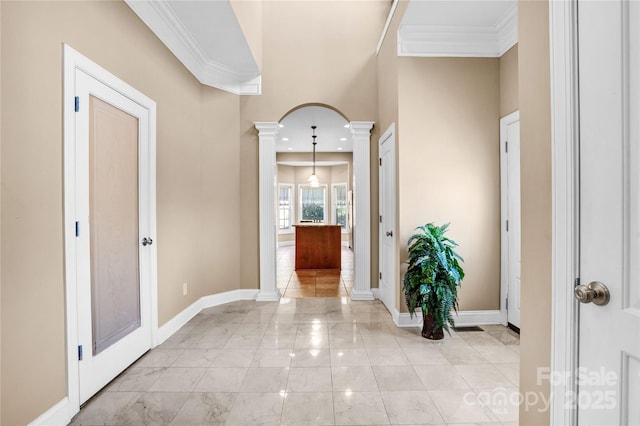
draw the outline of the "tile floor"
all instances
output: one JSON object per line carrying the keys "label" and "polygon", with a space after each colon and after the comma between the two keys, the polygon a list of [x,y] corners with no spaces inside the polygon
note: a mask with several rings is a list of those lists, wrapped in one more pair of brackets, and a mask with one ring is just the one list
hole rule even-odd
{"label": "tile floor", "polygon": [[517,424],[518,407],[507,403],[518,393],[519,337],[502,326],[486,326],[482,332],[458,332],[437,343],[423,339],[417,328],[403,329],[395,327],[390,315],[380,302],[353,302],[348,298],[316,298],[284,298],[279,302],[242,301],[205,309],[163,344],[149,352],[86,404],[72,421],[71,425],[156,425],[294,425]]}
{"label": "tile floor", "polygon": [[353,251],[343,244],[341,252],[341,270],[295,270],[295,246],[286,246],[277,248],[277,283],[281,293],[284,297],[291,298],[318,297],[339,297],[348,296],[353,285]]}

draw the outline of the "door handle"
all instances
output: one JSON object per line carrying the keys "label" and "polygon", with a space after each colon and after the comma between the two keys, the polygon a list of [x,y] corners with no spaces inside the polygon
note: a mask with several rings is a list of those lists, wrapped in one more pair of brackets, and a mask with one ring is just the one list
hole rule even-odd
{"label": "door handle", "polygon": [[577,285],[574,290],[574,295],[577,300],[582,303],[589,303],[593,302],[594,304],[602,306],[607,304],[610,299],[610,294],[608,288],[601,282],[594,281],[586,285]]}
{"label": "door handle", "polygon": [[386,231],[385,235],[389,237],[392,237],[393,236],[393,232],[391,231]]}
{"label": "door handle", "polygon": [[153,240],[149,237],[150,238],[144,237],[142,240],[142,245],[145,246],[153,244]]}

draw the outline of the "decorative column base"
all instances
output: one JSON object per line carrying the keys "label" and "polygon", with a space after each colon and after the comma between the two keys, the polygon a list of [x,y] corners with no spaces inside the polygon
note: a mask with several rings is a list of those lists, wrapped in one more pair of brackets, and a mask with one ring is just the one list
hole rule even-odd
{"label": "decorative column base", "polygon": [[266,302],[279,301],[281,297],[280,291],[276,290],[275,292],[271,291],[263,291],[261,290],[257,295],[255,300],[259,302]]}
{"label": "decorative column base", "polygon": [[351,291],[351,300],[358,301],[371,301],[375,300],[374,293],[370,290],[356,290],[354,287]]}

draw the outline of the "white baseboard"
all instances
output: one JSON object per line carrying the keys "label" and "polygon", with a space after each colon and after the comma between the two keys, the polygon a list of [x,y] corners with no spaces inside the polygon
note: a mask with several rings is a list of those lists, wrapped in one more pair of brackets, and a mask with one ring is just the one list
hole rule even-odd
{"label": "white baseboard", "polygon": [[[454,315],[455,324],[460,327],[465,326],[487,325],[502,324],[499,310],[483,310],[481,311],[461,311]],[[392,316],[397,327],[421,327],[423,319],[420,311],[416,311],[412,319],[409,313],[401,313],[394,309]]]}
{"label": "white baseboard", "polygon": [[371,291],[375,299],[380,299],[380,289],[378,288],[371,288]]}
{"label": "white baseboard", "polygon": [[351,300],[358,301],[370,301],[375,300],[374,296],[371,290],[367,290],[361,291],[357,290],[354,288],[352,288],[351,293]]}
{"label": "white baseboard", "polygon": [[277,245],[278,247],[289,246],[293,246],[295,245],[295,241],[281,241],[283,242],[278,242]]}
{"label": "white baseboard", "polygon": [[156,346],[161,344],[198,314],[201,310],[211,307],[217,306],[223,304],[241,300],[254,300],[258,294],[258,290],[246,289],[239,289],[202,297],[175,316],[158,329]]}
{"label": "white baseboard", "polygon": [[67,425],[75,414],[70,412],[70,400],[66,397],[57,403],[44,413],[34,420],[29,423],[29,426],[37,426],[44,425],[42,426],[61,425]]}

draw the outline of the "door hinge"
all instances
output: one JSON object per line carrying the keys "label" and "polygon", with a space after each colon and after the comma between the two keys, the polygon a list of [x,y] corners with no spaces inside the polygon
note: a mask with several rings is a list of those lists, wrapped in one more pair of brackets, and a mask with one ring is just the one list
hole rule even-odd
{"label": "door hinge", "polygon": [[380,167],[382,164],[382,160],[383,159],[379,158],[379,163]]}
{"label": "door hinge", "polygon": [[506,232],[509,232],[509,222],[510,221],[506,220]]}
{"label": "door hinge", "polygon": [[84,346],[80,345],[78,347],[78,360],[81,361],[83,360],[83,347]]}
{"label": "door hinge", "polygon": [[380,271],[379,276],[380,281],[382,278],[382,274]]}
{"label": "door hinge", "polygon": [[580,279],[578,276],[576,279],[575,277],[574,287],[576,287],[580,285]]}
{"label": "door hinge", "polygon": [[74,104],[75,112],[79,112],[80,106],[80,101],[78,96],[76,96],[74,100],[75,106]]}
{"label": "door hinge", "polygon": [[505,141],[505,153],[508,153],[508,141]]}
{"label": "door hinge", "polygon": [[75,223],[75,236],[78,237],[79,235],[79,223],[77,220]]}
{"label": "door hinge", "polygon": [[380,215],[379,218],[379,222],[382,223],[382,215]]}
{"label": "door hinge", "polygon": [[505,303],[506,305],[506,310],[508,310],[509,302],[508,304],[509,300],[507,296]]}

